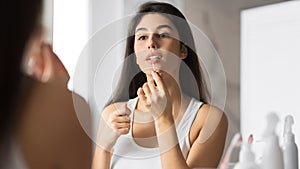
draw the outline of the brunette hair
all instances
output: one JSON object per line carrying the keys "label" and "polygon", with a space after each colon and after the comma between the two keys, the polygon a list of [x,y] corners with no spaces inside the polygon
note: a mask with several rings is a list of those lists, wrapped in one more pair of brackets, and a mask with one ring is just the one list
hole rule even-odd
{"label": "brunette hair", "polygon": [[0,43],[0,54],[1,58],[0,65],[0,70],[2,79],[0,85],[1,92],[0,115],[0,150],[5,147],[4,142],[9,138],[15,127],[15,122],[20,115],[18,113],[16,109],[18,106],[22,77],[22,73],[21,68],[24,52],[28,42],[34,31],[37,31],[40,21],[42,6],[42,0],[13,0],[5,1],[5,0],[0,2],[0,11],[1,23],[0,32],[1,36]]}

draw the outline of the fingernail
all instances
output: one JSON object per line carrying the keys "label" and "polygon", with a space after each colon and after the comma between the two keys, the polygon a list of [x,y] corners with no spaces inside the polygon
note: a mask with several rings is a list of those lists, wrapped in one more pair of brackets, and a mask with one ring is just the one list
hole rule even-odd
{"label": "fingernail", "polygon": [[250,143],[250,145],[253,141],[253,135],[251,133],[250,136],[248,138],[248,143]]}
{"label": "fingernail", "polygon": [[152,69],[151,73],[153,77],[154,74],[154,71]]}

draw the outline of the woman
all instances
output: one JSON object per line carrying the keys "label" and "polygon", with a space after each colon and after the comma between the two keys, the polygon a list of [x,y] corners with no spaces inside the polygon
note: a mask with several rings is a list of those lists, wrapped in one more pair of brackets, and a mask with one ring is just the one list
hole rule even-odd
{"label": "woman", "polygon": [[1,1],[0,7],[1,19],[2,25],[0,29],[1,39],[0,51],[1,59],[0,66],[2,77],[4,76],[0,84],[2,92],[2,96],[0,118],[0,168],[19,169],[44,169],[59,168],[63,169],[76,168],[89,168],[91,165],[91,142],[81,127],[75,112],[72,99],[72,93],[67,90],[67,82],[69,78],[66,70],[49,45],[43,43],[42,37],[41,14],[42,0],[32,0],[28,1],[18,0],[13,1]]}
{"label": "woman", "polygon": [[119,87],[112,100],[103,111],[97,138],[98,145],[96,148],[93,163],[93,169],[106,169],[110,168],[117,169],[125,168],[138,169],[158,168],[167,169],[210,168],[216,168],[222,155],[228,127],[226,116],[222,111],[208,104],[208,96],[196,53],[191,31],[185,18],[178,9],[167,3],[149,2],[142,5],[137,15],[133,18],[127,40],[124,66]]}

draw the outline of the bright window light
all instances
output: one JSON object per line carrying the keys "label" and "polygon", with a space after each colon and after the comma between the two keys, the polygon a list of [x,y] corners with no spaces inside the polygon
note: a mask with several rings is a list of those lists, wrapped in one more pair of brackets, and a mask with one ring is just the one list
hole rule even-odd
{"label": "bright window light", "polygon": [[89,25],[88,20],[88,1],[80,1],[58,0],[54,0],[54,25],[53,46],[54,50],[59,57],[62,61],[69,73],[72,78],[74,72],[77,60],[88,39],[88,29]]}

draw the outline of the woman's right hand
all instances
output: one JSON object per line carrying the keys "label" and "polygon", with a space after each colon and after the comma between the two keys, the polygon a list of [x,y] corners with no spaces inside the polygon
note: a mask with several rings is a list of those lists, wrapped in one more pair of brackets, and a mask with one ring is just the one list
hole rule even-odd
{"label": "woman's right hand", "polygon": [[130,111],[127,107],[127,103],[114,103],[105,108],[102,114],[99,127],[97,139],[97,143],[99,146],[107,151],[111,151],[113,147],[120,135],[123,135],[128,133],[130,129],[130,120],[131,122],[129,115],[130,115]]}

